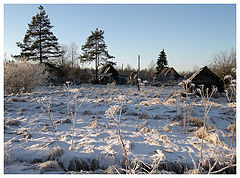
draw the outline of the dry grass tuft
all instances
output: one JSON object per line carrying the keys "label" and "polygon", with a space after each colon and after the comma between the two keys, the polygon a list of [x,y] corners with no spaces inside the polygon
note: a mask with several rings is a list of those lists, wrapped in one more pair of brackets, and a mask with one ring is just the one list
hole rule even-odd
{"label": "dry grass tuft", "polygon": [[93,115],[93,113],[91,111],[87,110],[86,110],[81,113],[84,115]]}
{"label": "dry grass tuft", "polygon": [[178,122],[172,122],[174,123],[165,124],[167,125],[163,126],[163,130],[167,132],[172,132],[175,127],[180,125],[180,123]]}
{"label": "dry grass tuft", "polygon": [[68,118],[64,119],[62,119],[60,120],[54,121],[54,124],[71,124],[73,122]]}
{"label": "dry grass tuft", "polygon": [[173,105],[177,103],[175,102],[177,102],[175,98],[169,97],[171,98],[167,99],[167,101],[163,103],[166,105]]}
{"label": "dry grass tuft", "polygon": [[9,119],[5,121],[5,125],[8,126],[16,126],[17,127],[21,125],[20,121],[11,119]]}
{"label": "dry grass tuft", "polygon": [[47,156],[47,159],[45,160],[58,160],[64,153],[62,149],[58,146],[56,147],[55,147],[51,150]]}
{"label": "dry grass tuft", "polygon": [[105,173],[110,174],[123,174],[124,173],[122,168],[120,166],[116,165],[110,165],[112,166],[108,166],[108,167],[105,171]]}
{"label": "dry grass tuft", "polygon": [[51,172],[57,172],[62,171],[61,167],[58,165],[57,161],[47,161],[45,162],[40,164],[38,168],[40,172],[40,173]]}
{"label": "dry grass tuft", "polygon": [[89,127],[96,128],[100,125],[97,120],[93,120],[95,121],[91,121],[89,124]]}
{"label": "dry grass tuft", "polygon": [[32,138],[32,136],[28,128],[21,128],[17,130],[16,134],[18,135],[22,135],[25,137],[23,138],[30,139]]}
{"label": "dry grass tuft", "polygon": [[207,131],[205,131],[204,127],[199,128],[195,133],[195,136],[201,139],[202,139],[202,136],[204,140],[208,139],[206,138],[209,137],[209,133],[208,135]]}
{"label": "dry grass tuft", "polygon": [[174,121],[179,121],[183,120],[183,115],[175,115],[172,119],[172,121],[176,122]]}
{"label": "dry grass tuft", "polygon": [[181,163],[176,161],[172,162],[164,162],[160,163],[157,169],[157,170],[162,171],[160,170],[165,170],[165,171],[177,174],[183,174],[189,170],[188,165],[186,164]]}
{"label": "dry grass tuft", "polygon": [[203,122],[200,118],[191,118],[189,122],[192,124],[194,125],[192,126],[203,127],[204,123]]}
{"label": "dry grass tuft", "polygon": [[221,146],[225,146],[225,143],[222,141],[220,139],[217,133],[216,132],[210,133],[207,132],[204,128],[205,127],[203,127],[199,128],[195,133],[195,136],[201,139],[203,138],[206,141],[213,144],[220,144]]}
{"label": "dry grass tuft", "polygon": [[139,119],[149,119],[149,116],[144,112],[145,113],[140,113],[139,115]]}
{"label": "dry grass tuft", "polygon": [[230,124],[229,126],[228,124],[227,131],[231,133],[235,130],[236,132],[236,129],[234,124]]}
{"label": "dry grass tuft", "polygon": [[84,160],[76,158],[73,158],[69,163],[68,167],[68,171],[79,171],[77,172],[84,171],[93,171],[99,169],[99,161],[96,159],[88,160]]}
{"label": "dry grass tuft", "polygon": [[169,126],[168,124],[164,126],[163,129],[164,131],[169,132],[173,132],[169,129],[168,125]]}
{"label": "dry grass tuft", "polygon": [[236,174],[236,166],[233,165],[236,165],[236,155],[234,154],[224,154],[224,153],[220,155],[216,155],[218,156],[214,158],[208,158],[203,160],[202,164],[202,168],[207,171],[208,171],[209,175],[210,173],[225,174]]}

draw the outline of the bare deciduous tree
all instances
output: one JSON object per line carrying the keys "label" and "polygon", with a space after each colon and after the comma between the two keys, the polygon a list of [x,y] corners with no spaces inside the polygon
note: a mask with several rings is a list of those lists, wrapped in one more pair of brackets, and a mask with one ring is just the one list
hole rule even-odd
{"label": "bare deciduous tree", "polygon": [[69,47],[69,53],[71,66],[73,69],[73,67],[75,63],[78,58],[78,48],[76,44],[74,43],[76,42],[72,42]]}
{"label": "bare deciduous tree", "polygon": [[58,59],[56,64],[60,66],[63,66],[67,64],[67,60],[69,59],[68,48],[68,46],[66,45],[61,45],[60,49],[61,49],[62,54]]}
{"label": "bare deciduous tree", "polygon": [[236,68],[236,50],[232,48],[230,52],[227,51],[229,50],[221,51],[213,56],[213,58],[210,62],[210,67],[213,72],[215,72],[222,80],[227,75],[235,75],[232,71],[233,68]]}
{"label": "bare deciduous tree", "polygon": [[154,60],[150,61],[150,64],[148,66],[148,70],[151,76],[153,76],[153,75],[155,71],[156,64]]}

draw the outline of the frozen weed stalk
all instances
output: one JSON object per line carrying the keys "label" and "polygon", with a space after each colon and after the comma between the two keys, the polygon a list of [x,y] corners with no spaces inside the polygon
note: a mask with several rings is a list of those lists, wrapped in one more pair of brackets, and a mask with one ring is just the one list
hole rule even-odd
{"label": "frozen weed stalk", "polygon": [[204,85],[201,85],[200,88],[197,89],[197,91],[200,95],[201,97],[201,101],[203,105],[204,109],[204,128],[206,131],[207,121],[207,116],[212,106],[212,102],[211,104],[210,99],[217,91],[217,87],[216,89],[215,87],[209,95],[209,90],[207,87],[205,92],[204,90]]}
{"label": "frozen weed stalk", "polygon": [[49,98],[45,97],[40,98],[42,99],[37,100],[38,102],[43,104],[47,110],[48,117],[51,124],[54,132],[53,132],[56,138],[57,143],[60,149],[60,146],[58,138],[57,131],[55,127],[54,123],[52,119],[51,110],[51,95]]}
{"label": "frozen weed stalk", "polygon": [[114,91],[112,90],[115,88],[116,84],[117,83],[113,82],[107,85],[109,85],[110,94],[112,95]]}
{"label": "frozen weed stalk", "polygon": [[127,173],[128,171],[131,175],[132,172],[130,167],[128,158],[127,149],[123,141],[121,134],[121,129],[120,125],[122,109],[123,104],[125,100],[125,96],[122,97],[122,101],[123,101],[121,106],[117,105],[114,105],[110,106],[108,110],[106,110],[105,115],[108,118],[112,118],[114,120],[118,130],[118,138],[121,145],[122,150],[124,155],[126,170]]}
{"label": "frozen weed stalk", "polygon": [[[139,119],[140,121],[140,101],[141,101],[140,97],[141,91],[139,87],[138,94],[138,106],[137,119],[136,128],[136,130],[137,132],[139,127],[140,129]],[[142,79],[138,78],[138,82],[140,85],[141,80]]]}
{"label": "frozen weed stalk", "polygon": [[70,101],[69,94],[70,82],[68,81],[66,81],[66,86],[64,83],[65,89],[67,92],[68,105],[67,108],[67,115],[71,114],[70,113]]}
{"label": "frozen weed stalk", "polygon": [[225,89],[226,95],[226,96],[229,102],[236,102],[236,81],[237,80],[233,79],[231,75],[228,75],[224,77],[225,82],[227,79],[230,83],[226,90]]}
{"label": "frozen weed stalk", "polygon": [[209,101],[212,96],[217,92],[217,88],[214,88],[210,94],[209,95],[209,90],[208,88],[204,89],[204,85],[201,85],[200,88],[197,89],[197,91],[200,95],[201,97],[201,101],[203,105],[204,109],[204,119],[202,135],[201,140],[200,154],[200,158],[198,166],[198,170],[200,169],[200,165],[201,165],[203,159],[202,158],[203,145],[204,133],[207,133],[207,116],[212,106],[212,103]]}
{"label": "frozen weed stalk", "polygon": [[[184,80],[177,85],[180,86],[183,88],[183,93],[185,96],[184,109],[183,107],[184,113],[183,122],[184,130],[185,134],[189,129],[189,123],[191,118],[192,106],[190,99],[190,97],[193,93],[190,91],[194,89],[195,85],[196,84],[193,84],[191,80],[187,79],[189,80]],[[187,128],[188,128],[186,131],[186,121],[187,123]]]}
{"label": "frozen weed stalk", "polygon": [[[231,105],[234,113],[235,113],[234,126],[233,130],[232,131],[232,136],[230,149],[232,153],[233,149],[233,146],[234,138],[236,130],[236,80],[230,75],[228,75],[224,77],[225,82],[226,81],[229,81],[230,83],[226,90],[225,89],[226,96],[228,100],[229,103],[234,103]],[[235,73],[236,71],[234,67],[231,71]]]}
{"label": "frozen weed stalk", "polygon": [[136,131],[137,131],[139,127],[140,129],[139,119],[140,121],[140,99],[139,98],[141,97],[138,96],[138,107],[137,120],[136,127]]}
{"label": "frozen weed stalk", "polygon": [[73,123],[72,133],[72,137],[71,146],[69,147],[69,151],[73,150],[74,148],[73,144],[74,140],[75,125],[76,121],[78,107],[77,106],[77,102],[76,100],[74,105],[75,107],[75,111],[73,115],[73,112],[71,112]]}
{"label": "frozen weed stalk", "polygon": [[176,109],[177,115],[178,117],[181,113],[180,112],[180,105],[179,104],[181,99],[181,95],[178,93],[177,92],[175,89],[176,103]]}
{"label": "frozen weed stalk", "polygon": [[[74,110],[75,111],[71,110],[72,119],[73,123],[72,134],[71,146],[70,144],[69,151],[70,151],[74,149],[74,138],[75,128],[77,117],[77,112],[78,110],[84,102],[89,96],[88,95],[86,96],[80,101],[77,99],[77,94],[76,94],[73,101],[74,103]],[[78,106],[78,100],[80,104]]]}

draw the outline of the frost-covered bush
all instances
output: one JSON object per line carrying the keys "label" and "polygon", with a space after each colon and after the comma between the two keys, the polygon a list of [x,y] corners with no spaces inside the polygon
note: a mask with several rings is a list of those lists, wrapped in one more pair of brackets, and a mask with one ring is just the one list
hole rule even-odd
{"label": "frost-covered bush", "polygon": [[228,50],[223,50],[218,52],[217,54],[213,55],[213,59],[210,62],[210,66],[209,64],[210,69],[222,79],[227,75],[233,75],[237,74],[233,71],[232,72],[232,68],[236,68],[236,49],[231,49],[230,51]]}
{"label": "frost-covered bush", "polygon": [[[227,85],[226,86],[226,91],[225,89],[226,95],[226,96],[229,102],[236,102],[236,79],[233,79],[235,78],[231,75],[227,75],[224,77],[224,81],[225,81]],[[234,68],[231,70],[236,73],[236,69]]]}
{"label": "frost-covered bush", "polygon": [[41,64],[34,64],[27,62],[8,62],[4,64],[4,87],[5,93],[9,94],[12,93],[24,92],[28,92],[35,88],[36,87],[41,85],[44,84],[45,79],[48,77],[48,73],[45,70],[45,66]]}

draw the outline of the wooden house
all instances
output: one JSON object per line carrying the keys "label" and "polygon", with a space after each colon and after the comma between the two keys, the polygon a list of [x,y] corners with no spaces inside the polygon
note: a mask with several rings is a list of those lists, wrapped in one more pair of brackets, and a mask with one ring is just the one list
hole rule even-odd
{"label": "wooden house", "polygon": [[177,80],[181,77],[180,76],[174,68],[172,67],[168,68],[170,67],[164,67],[161,72],[155,73],[153,77],[153,84],[156,85],[161,84],[172,83],[172,82]]}
{"label": "wooden house", "polygon": [[136,85],[137,83],[137,81],[138,75],[136,71],[133,71],[133,73],[132,71],[128,77],[129,80],[132,85]]}
{"label": "wooden house", "polygon": [[66,72],[65,71],[58,67],[53,64],[46,62],[44,62],[46,69],[49,73],[48,82],[52,83],[53,85],[57,85],[65,83],[67,76]]}
{"label": "wooden house", "polygon": [[205,66],[201,68],[192,75],[189,79],[190,80],[195,84],[195,88],[199,88],[201,86],[199,85],[204,85],[205,90],[207,87],[210,91],[215,87],[217,87],[217,89],[219,92],[223,92],[224,90],[224,82],[218,76]]}
{"label": "wooden house", "polygon": [[90,82],[94,81],[95,77],[95,74],[93,69],[85,68],[86,69],[81,69],[80,72],[79,80],[80,79],[82,83],[92,83]]}
{"label": "wooden house", "polygon": [[127,83],[127,76],[121,75],[117,72],[117,70],[110,64],[106,64],[108,65],[103,66],[98,75],[99,77],[99,83],[101,84],[105,84],[114,82],[118,84],[123,84]]}

